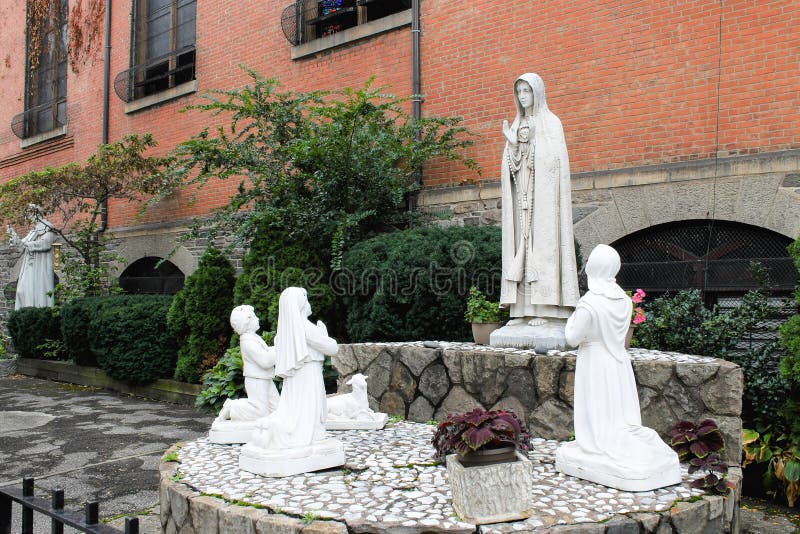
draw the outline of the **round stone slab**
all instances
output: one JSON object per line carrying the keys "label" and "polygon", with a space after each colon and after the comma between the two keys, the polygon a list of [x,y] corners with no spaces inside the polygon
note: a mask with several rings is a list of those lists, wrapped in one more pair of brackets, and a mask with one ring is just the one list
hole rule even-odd
{"label": "round stone slab", "polygon": [[11,432],[39,427],[49,423],[56,416],[40,412],[14,411],[0,411],[0,433]]}
{"label": "round stone slab", "polygon": [[[344,444],[346,460],[345,468],[305,474],[283,479],[271,479],[243,471],[238,467],[242,446],[213,444],[206,437],[186,444],[179,451],[178,479],[196,491],[263,506],[272,511],[300,517],[310,513],[319,518],[339,521],[358,531],[389,531],[400,528],[444,532],[475,532],[475,525],[461,520],[453,510],[451,493],[445,468],[434,461],[431,439],[435,426],[401,421],[378,431],[330,431],[330,435]],[[647,492],[623,492],[555,472],[554,453],[560,442],[534,438],[533,449],[528,455],[533,465],[533,481],[528,495],[533,511],[531,517],[523,521],[482,526],[481,532],[502,532],[514,530],[528,530],[555,525],[600,522],[619,514],[668,510],[675,501],[701,495],[703,491],[690,488],[689,481],[693,479],[682,466],[682,484]]]}

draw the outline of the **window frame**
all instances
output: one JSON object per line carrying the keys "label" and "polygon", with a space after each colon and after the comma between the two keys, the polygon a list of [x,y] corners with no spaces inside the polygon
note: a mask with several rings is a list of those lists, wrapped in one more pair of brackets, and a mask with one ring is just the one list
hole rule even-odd
{"label": "window frame", "polygon": [[[32,48],[33,37],[27,23],[30,19],[31,2],[26,2],[26,50],[24,88],[23,134],[21,138],[23,142],[35,139],[39,142],[61,135],[66,128],[67,118],[66,104],[67,96],[68,38],[69,0],[55,0],[49,6],[58,5],[57,12],[48,14],[47,28],[40,28],[39,46],[36,68],[32,68],[33,62]],[[42,74],[43,59],[48,59],[47,70],[49,74],[44,84],[50,84],[51,99],[41,102]],[[49,127],[45,128],[40,125],[40,113],[49,111]],[[54,34],[52,41],[57,48],[49,51],[44,48],[49,38],[50,34]],[[53,25],[54,15],[59,18]],[[43,31],[51,27],[52,31]]]}
{"label": "window frame", "polygon": [[[130,75],[129,102],[133,102],[167,92],[196,80],[196,18],[197,0],[168,0],[170,22],[168,30],[169,34],[169,44],[167,53],[150,58],[147,44],[148,38],[148,30],[156,18],[149,11],[151,0],[133,0],[131,8],[131,24]],[[178,48],[179,26],[179,8],[194,4],[194,18],[189,20],[194,26],[192,44]],[[188,76],[182,73],[182,68],[189,71]],[[180,61],[186,61],[182,66]],[[148,77],[148,72],[154,73]],[[156,72],[163,69],[162,73]]]}
{"label": "window frame", "polygon": [[[300,60],[314,56],[319,52],[343,46],[353,42],[401,28],[412,24],[412,9],[409,8],[383,17],[347,28],[323,37],[319,37],[303,43],[293,45],[290,52],[292,60]],[[302,20],[298,20],[298,27],[302,26]],[[298,12],[298,18],[303,17]]]}

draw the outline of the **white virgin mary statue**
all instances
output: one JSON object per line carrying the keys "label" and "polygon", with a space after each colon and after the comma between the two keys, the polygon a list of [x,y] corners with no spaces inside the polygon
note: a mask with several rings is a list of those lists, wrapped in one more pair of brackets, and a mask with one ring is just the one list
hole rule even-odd
{"label": "white virgin mary statue", "polygon": [[569,160],[561,121],[548,109],[543,81],[537,74],[528,73],[520,76],[514,83],[515,117],[511,126],[504,120],[502,129],[506,142],[501,164],[502,232],[502,271],[500,305],[509,307],[511,320],[507,326],[493,334],[491,344],[497,346],[525,346],[526,326],[538,327],[549,322],[559,324],[561,341],[550,339],[552,345],[540,348],[563,348],[563,322],[573,311],[579,296],[573,233]]}
{"label": "white virgin mary statue", "polygon": [[22,263],[19,273],[16,291],[15,309],[26,307],[50,307],[54,305],[54,300],[52,294],[54,287],[54,277],[52,247],[55,237],[52,226],[48,221],[31,216],[31,220],[35,222],[34,228],[21,240],[11,226],[6,227],[10,243],[14,248],[22,248],[23,252]]}
{"label": "white virgin mary statue", "polygon": [[614,249],[606,245],[598,245],[592,252],[586,264],[589,290],[580,300],[573,315],[568,319],[565,330],[567,340],[571,345],[579,346],[574,381],[574,418],[575,440],[559,447],[556,452],[556,469],[563,473],[626,491],[645,491],[679,483],[681,478],[678,456],[653,429],[642,426],[638,396],[634,373],[624,342],[631,321],[632,301],[614,279],[620,267],[620,257]]}
{"label": "white virgin mary statue", "polygon": [[260,420],[251,440],[243,448],[240,457],[240,467],[245,470],[268,476],[284,476],[338,466],[344,464],[344,450],[341,442],[328,436],[325,429],[326,409],[326,395],[323,378],[323,363],[326,355],[335,355],[339,349],[336,341],[328,335],[325,325],[320,320],[315,324],[310,321],[311,309],[305,289],[292,287],[284,290],[279,299],[278,325],[275,340],[275,375],[283,379],[280,397],[276,411]]}

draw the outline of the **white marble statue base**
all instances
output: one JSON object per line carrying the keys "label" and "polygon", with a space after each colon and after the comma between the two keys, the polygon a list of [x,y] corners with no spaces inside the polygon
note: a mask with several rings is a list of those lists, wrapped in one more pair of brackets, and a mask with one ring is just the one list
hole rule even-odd
{"label": "white marble statue base", "polygon": [[343,465],[345,461],[344,447],[341,441],[331,438],[312,443],[310,446],[293,449],[264,449],[249,442],[242,447],[239,459],[239,465],[240,469],[267,477],[284,477],[331,468]]}
{"label": "white marble statue base", "polygon": [[222,444],[233,444],[246,443],[250,441],[257,426],[257,421],[214,420],[209,431],[209,440],[215,443]]}
{"label": "white marble statue base", "polygon": [[325,424],[326,430],[378,430],[383,429],[388,419],[388,415],[384,413],[373,413],[371,419],[366,418],[353,420],[347,419],[326,419]]}
{"label": "white marble statue base", "polygon": [[538,353],[545,354],[550,350],[565,350],[569,348],[565,339],[564,328],[566,323],[565,319],[548,318],[545,324],[537,326],[532,326],[524,322],[520,324],[506,325],[490,333],[490,346],[497,347],[506,347],[524,349],[532,349]]}
{"label": "white marble statue base", "polygon": [[676,454],[674,461],[662,462],[659,466],[656,462],[647,471],[634,473],[629,469],[625,469],[611,464],[606,457],[585,454],[576,447],[570,447],[574,442],[558,447],[555,454],[555,469],[564,474],[620,490],[633,492],[648,491],[681,483],[682,479],[680,467]]}

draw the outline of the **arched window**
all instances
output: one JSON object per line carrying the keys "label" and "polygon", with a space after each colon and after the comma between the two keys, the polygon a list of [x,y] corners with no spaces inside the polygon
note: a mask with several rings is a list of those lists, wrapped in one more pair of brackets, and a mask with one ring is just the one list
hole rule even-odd
{"label": "arched window", "polygon": [[750,266],[753,261],[762,265],[768,276],[768,289],[777,294],[788,294],[794,289],[798,275],[793,262],[786,249],[793,240],[769,230],[740,223],[704,220],[691,220],[654,226],[629,235],[611,244],[621,255],[622,266],[616,281],[627,289],[640,287],[646,291],[661,293],[683,289],[697,288],[709,295],[738,294],[760,287],[760,282]]}
{"label": "arched window", "polygon": [[172,262],[156,257],[144,257],[134,262],[123,271],[119,278],[120,285],[126,293],[137,294],[174,294],[183,288],[185,276]]}

